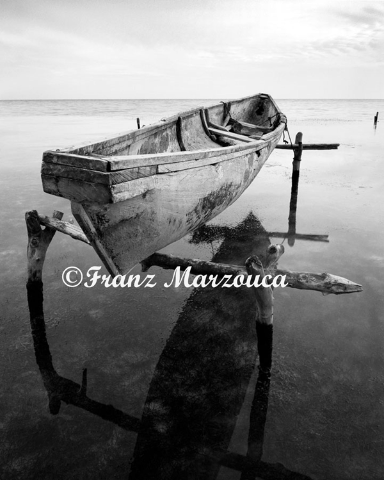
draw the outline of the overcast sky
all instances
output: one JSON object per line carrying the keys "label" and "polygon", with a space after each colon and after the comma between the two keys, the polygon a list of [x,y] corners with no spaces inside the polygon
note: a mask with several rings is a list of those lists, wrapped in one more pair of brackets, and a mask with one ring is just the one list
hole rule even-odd
{"label": "overcast sky", "polygon": [[109,98],[231,98],[261,92],[269,93],[276,98],[384,98],[384,0],[142,0],[0,0],[0,99]]}

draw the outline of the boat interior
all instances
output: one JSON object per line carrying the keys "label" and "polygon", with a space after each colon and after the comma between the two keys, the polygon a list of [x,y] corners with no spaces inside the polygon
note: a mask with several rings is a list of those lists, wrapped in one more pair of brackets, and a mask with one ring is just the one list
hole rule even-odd
{"label": "boat interior", "polygon": [[80,155],[107,156],[154,154],[211,149],[220,147],[252,142],[262,140],[280,124],[282,115],[276,104],[270,96],[265,94],[259,94],[254,96],[245,98],[230,102],[222,102],[207,108],[201,107],[164,119],[157,123],[91,144],[68,148],[59,152]]}

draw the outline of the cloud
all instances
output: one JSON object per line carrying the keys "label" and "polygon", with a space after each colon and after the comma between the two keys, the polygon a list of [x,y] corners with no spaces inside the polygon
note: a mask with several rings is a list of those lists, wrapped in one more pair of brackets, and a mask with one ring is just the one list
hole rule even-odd
{"label": "cloud", "polygon": [[347,20],[351,23],[355,25],[361,25],[372,26],[380,24],[383,25],[384,15],[384,9],[378,8],[371,6],[363,6],[360,1],[357,5],[358,7],[354,11],[340,10],[336,10],[336,14],[340,17]]}
{"label": "cloud", "polygon": [[0,79],[5,88],[3,95],[17,97],[35,91],[36,95],[61,96],[76,96],[77,84],[82,94],[88,87],[93,96],[124,96],[124,92],[145,88],[156,91],[161,87],[178,96],[175,90],[192,83],[194,78],[201,79],[200,89],[204,89],[204,82],[218,84],[241,74],[243,83],[260,71],[268,79],[282,70],[292,70],[291,78],[296,68],[316,68],[324,71],[370,67],[382,64],[384,56],[383,10],[374,1],[336,2],[329,0],[315,0],[304,2],[300,0],[259,2],[247,0],[237,0],[236,5],[230,0],[162,1],[142,0],[120,1],[82,0],[20,1],[6,2],[0,0],[5,5],[0,20],[0,53],[2,60]]}

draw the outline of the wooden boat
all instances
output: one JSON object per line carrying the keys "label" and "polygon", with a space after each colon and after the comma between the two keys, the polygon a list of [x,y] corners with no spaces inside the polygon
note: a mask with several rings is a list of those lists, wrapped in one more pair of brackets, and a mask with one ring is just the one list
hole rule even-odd
{"label": "wooden boat", "polygon": [[162,248],[179,239],[216,216],[235,201],[254,179],[278,142],[285,127],[286,119],[272,98],[264,93],[226,103],[220,103],[207,108],[200,107],[171,117],[149,126],[94,143],[43,153],[42,178],[44,192],[67,198],[72,202],[72,211],[76,219],[108,270],[114,275],[127,273],[135,264]]}

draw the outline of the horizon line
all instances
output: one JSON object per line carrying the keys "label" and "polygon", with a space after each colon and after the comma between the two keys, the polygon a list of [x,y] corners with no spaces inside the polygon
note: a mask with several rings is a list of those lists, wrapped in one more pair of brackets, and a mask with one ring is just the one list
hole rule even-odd
{"label": "horizon line", "polygon": [[[122,101],[132,100],[137,101],[160,100],[164,101],[171,100],[177,101],[186,100],[215,100],[220,101],[220,98],[216,98],[208,97],[205,98],[201,97],[196,97],[192,98],[32,98],[24,99],[20,98],[6,99],[0,99],[0,101],[117,101],[115,100]],[[306,98],[302,98],[272,97],[278,100],[377,100],[382,101],[384,98],[317,98],[310,97]]]}

